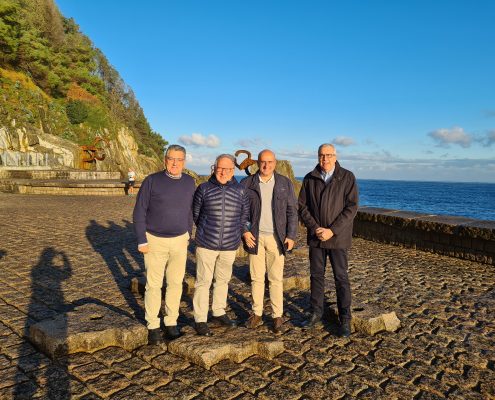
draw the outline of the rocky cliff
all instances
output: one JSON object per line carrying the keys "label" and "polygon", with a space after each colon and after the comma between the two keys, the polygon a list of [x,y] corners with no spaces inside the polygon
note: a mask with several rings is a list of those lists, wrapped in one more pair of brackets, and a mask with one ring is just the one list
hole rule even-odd
{"label": "rocky cliff", "polygon": [[16,127],[16,123],[13,119],[10,126],[0,126],[0,167],[7,168],[73,169],[84,168],[97,171],[119,171],[122,177],[126,176],[128,169],[132,168],[137,174],[139,179],[162,168],[161,160],[138,153],[138,145],[131,131],[124,127],[120,128],[114,136],[108,143],[102,141],[97,145],[99,155],[105,154],[104,160],[87,163],[81,162],[86,155],[80,146],[66,139],[44,132],[42,128],[36,128]]}

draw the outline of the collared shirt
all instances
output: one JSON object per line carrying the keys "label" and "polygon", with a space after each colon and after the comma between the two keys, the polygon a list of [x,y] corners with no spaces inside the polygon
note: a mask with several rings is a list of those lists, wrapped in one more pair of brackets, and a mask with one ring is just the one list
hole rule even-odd
{"label": "collared shirt", "polygon": [[331,179],[335,170],[335,168],[331,170],[327,172],[321,170],[321,176],[325,183],[328,183]]}
{"label": "collared shirt", "polygon": [[264,182],[261,178],[260,174],[259,178],[261,197],[261,212],[259,226],[260,235],[264,236],[267,235],[272,235],[274,232],[274,226],[272,205],[272,201],[275,182],[275,174],[272,174],[271,178]]}
{"label": "collared shirt", "polygon": [[169,171],[165,169],[164,171],[166,175],[172,179],[181,179],[182,175],[182,173],[178,175],[172,175]]}

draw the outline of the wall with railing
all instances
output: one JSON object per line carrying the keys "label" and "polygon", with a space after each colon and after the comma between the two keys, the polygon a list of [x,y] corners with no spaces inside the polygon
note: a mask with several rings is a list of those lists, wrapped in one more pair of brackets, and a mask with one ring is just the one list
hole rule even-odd
{"label": "wall with railing", "polygon": [[361,207],[354,221],[354,236],[374,241],[402,246],[484,263],[495,265],[495,221],[484,221],[461,217],[430,215],[413,212],[367,207]]}

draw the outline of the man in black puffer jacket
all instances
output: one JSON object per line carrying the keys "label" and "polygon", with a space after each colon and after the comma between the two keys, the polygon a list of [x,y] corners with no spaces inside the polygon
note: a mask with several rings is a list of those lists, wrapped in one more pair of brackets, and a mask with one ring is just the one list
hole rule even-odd
{"label": "man in black puffer jacket", "polygon": [[237,250],[241,242],[241,235],[246,229],[249,213],[249,203],[244,187],[237,182],[234,177],[235,158],[228,154],[223,154],[217,157],[214,166],[214,173],[207,182],[200,184],[196,190],[193,202],[193,218],[197,227],[195,239],[196,243],[196,260],[197,264],[195,290],[193,300],[195,327],[198,334],[207,336],[211,335],[207,325],[207,317],[209,306],[209,292],[211,284],[214,277],[212,311],[213,319],[225,326],[236,326],[235,322],[229,319],[225,311],[228,291],[228,287]]}

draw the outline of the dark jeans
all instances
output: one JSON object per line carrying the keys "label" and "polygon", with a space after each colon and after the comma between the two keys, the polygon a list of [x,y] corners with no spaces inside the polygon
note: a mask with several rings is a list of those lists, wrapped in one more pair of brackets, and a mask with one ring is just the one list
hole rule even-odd
{"label": "dark jeans", "polygon": [[309,251],[311,282],[311,305],[314,314],[321,316],[323,315],[324,307],[325,279],[325,275],[327,256],[330,260],[335,281],[339,318],[341,322],[351,319],[351,291],[348,276],[348,272],[347,249],[326,249],[310,247]]}

